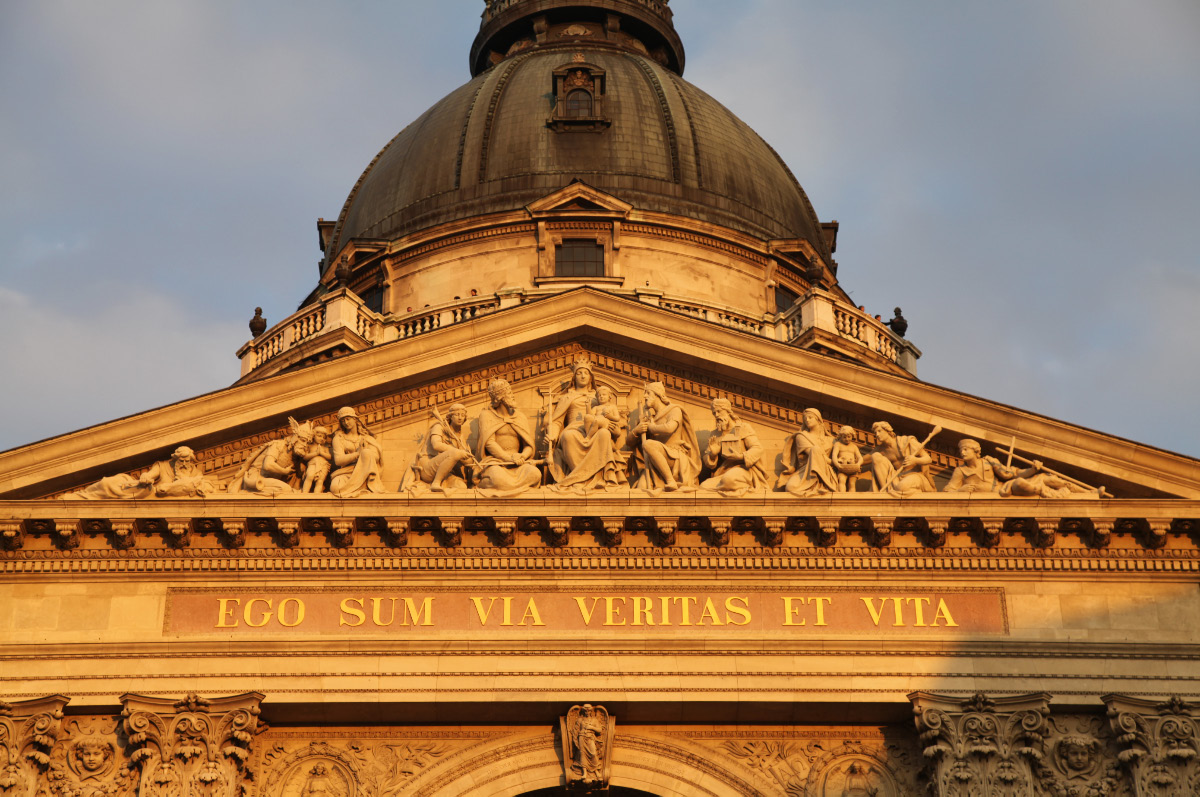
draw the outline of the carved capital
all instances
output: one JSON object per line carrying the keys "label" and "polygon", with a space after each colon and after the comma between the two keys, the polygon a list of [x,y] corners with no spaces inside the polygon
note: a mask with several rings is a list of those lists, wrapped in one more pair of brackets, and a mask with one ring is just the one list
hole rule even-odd
{"label": "carved capital", "polygon": [[607,791],[611,777],[612,748],[615,736],[615,720],[603,706],[589,704],[575,705],[560,720],[561,743],[567,791],[584,794]]}
{"label": "carved capital", "polygon": [[239,548],[245,545],[246,540],[247,524],[246,518],[221,518],[221,523],[222,533],[226,545],[231,548]]}
{"label": "carved capital", "polygon": [[1129,773],[1137,797],[1191,797],[1200,793],[1200,731],[1195,708],[1176,697],[1164,702],[1113,695],[1103,697],[1111,727],[1121,751],[1118,757]]}
{"label": "carved capital", "polygon": [[254,735],[260,731],[259,718],[262,693],[247,693],[230,697],[205,699],[193,694],[179,701],[128,694],[121,696],[123,727],[129,741],[132,762],[139,768],[140,797],[202,797],[243,793],[250,780],[247,764]]}
{"label": "carved capital", "polygon": [[926,762],[926,774],[933,793],[941,797],[979,795],[994,797],[1017,797],[1034,793],[1034,767],[1043,759],[1050,697],[1047,693],[990,699],[980,693],[968,700],[948,696],[918,692],[909,695]]}
{"label": "carved capital", "polygon": [[44,783],[44,776],[49,766],[51,750],[61,731],[62,712],[70,699],[59,694],[47,697],[10,703],[0,702],[0,793],[21,796],[43,793],[38,787]]}

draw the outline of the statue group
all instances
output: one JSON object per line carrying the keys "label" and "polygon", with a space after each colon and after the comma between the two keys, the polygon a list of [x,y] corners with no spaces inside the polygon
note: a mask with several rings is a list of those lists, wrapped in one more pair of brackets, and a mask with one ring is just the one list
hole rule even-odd
{"label": "statue group", "polygon": [[[592,362],[582,356],[572,364],[570,378],[548,393],[535,420],[519,407],[507,380],[494,378],[487,387],[488,402],[471,426],[465,404],[431,408],[431,421],[399,484],[399,492],[412,496],[472,489],[487,497],[512,497],[541,486],[553,493],[581,495],[627,488],[658,494],[704,490],[732,498],[773,489],[803,498],[832,494],[863,493],[909,496],[937,491],[928,444],[942,430],[936,426],[924,439],[897,433],[887,421],[873,423],[874,450],[863,452],[856,429],[842,425],[834,435],[817,408],[803,410],[799,428],[787,435],[777,462],[728,398],[711,400],[712,429],[702,441],[686,408],[671,399],[663,382],[645,383],[638,403],[629,410],[620,408],[616,386],[597,383]],[[338,410],[336,430],[289,418],[291,433],[252,450],[225,490],[231,494],[331,494],[342,499],[387,491],[383,478],[384,447],[351,406]],[[980,443],[966,438],[958,445],[962,461],[942,488],[945,492],[986,493],[1002,497],[1099,498],[1108,494],[1009,451],[1005,460],[983,455]],[[120,474],[105,478],[69,496],[75,498],[203,497],[220,491],[206,479],[190,448],[183,446],[139,476]]]}

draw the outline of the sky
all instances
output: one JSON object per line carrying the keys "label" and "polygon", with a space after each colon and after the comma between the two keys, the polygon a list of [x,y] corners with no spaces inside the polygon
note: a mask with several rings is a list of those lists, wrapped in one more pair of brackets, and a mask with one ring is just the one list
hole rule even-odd
{"label": "sky", "polygon": [[[908,336],[923,352],[918,374],[926,381],[1199,458],[1200,323],[1200,4],[1192,0],[1010,0],[1002,3],[839,0],[674,0],[675,23],[688,52],[685,77],[734,111],[775,147],[805,188],[822,220],[839,220],[839,277],[856,302],[887,318],[898,304],[910,323]],[[0,9],[0,451],[219,389],[233,383],[255,305],[273,324],[293,312],[318,278],[317,217],[334,219],[363,168],[391,136],[468,78],[467,54],[484,5],[478,0],[351,2],[199,0],[4,0]]]}

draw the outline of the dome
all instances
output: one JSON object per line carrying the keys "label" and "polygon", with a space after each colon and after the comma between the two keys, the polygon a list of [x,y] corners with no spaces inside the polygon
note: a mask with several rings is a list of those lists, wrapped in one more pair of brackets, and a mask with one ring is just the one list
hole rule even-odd
{"label": "dome", "polygon": [[[645,211],[682,215],[766,239],[806,239],[822,255],[830,252],[818,220],[801,186],[774,150],[735,114],[679,76],[683,51],[655,45],[660,38],[630,36],[631,20],[617,37],[601,22],[588,19],[586,3],[564,3],[561,18],[517,16],[506,28],[486,14],[483,33],[496,29],[483,44],[499,43],[505,52],[492,52],[495,63],[443,99],[393,138],[369,165],[349,195],[325,250],[332,257],[353,239],[391,240],[440,224],[496,212],[518,210],[577,179]],[[562,132],[549,123],[556,106],[556,76],[576,65],[586,65],[589,74],[603,78],[602,116],[594,130]],[[520,39],[521,24],[540,26],[541,32]],[[513,16],[525,6],[509,4],[506,13]],[[546,7],[546,0],[530,0],[529,7]],[[472,54],[488,49],[477,41]]]}

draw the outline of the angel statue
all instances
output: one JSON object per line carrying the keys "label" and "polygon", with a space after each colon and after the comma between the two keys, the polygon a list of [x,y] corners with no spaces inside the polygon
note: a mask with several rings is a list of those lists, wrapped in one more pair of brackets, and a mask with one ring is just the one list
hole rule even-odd
{"label": "angel statue", "polygon": [[608,760],[610,751],[613,721],[604,707],[585,704],[581,706],[574,706],[562,720],[563,728],[564,758],[566,764],[568,786],[579,785],[605,787],[608,780]]}

